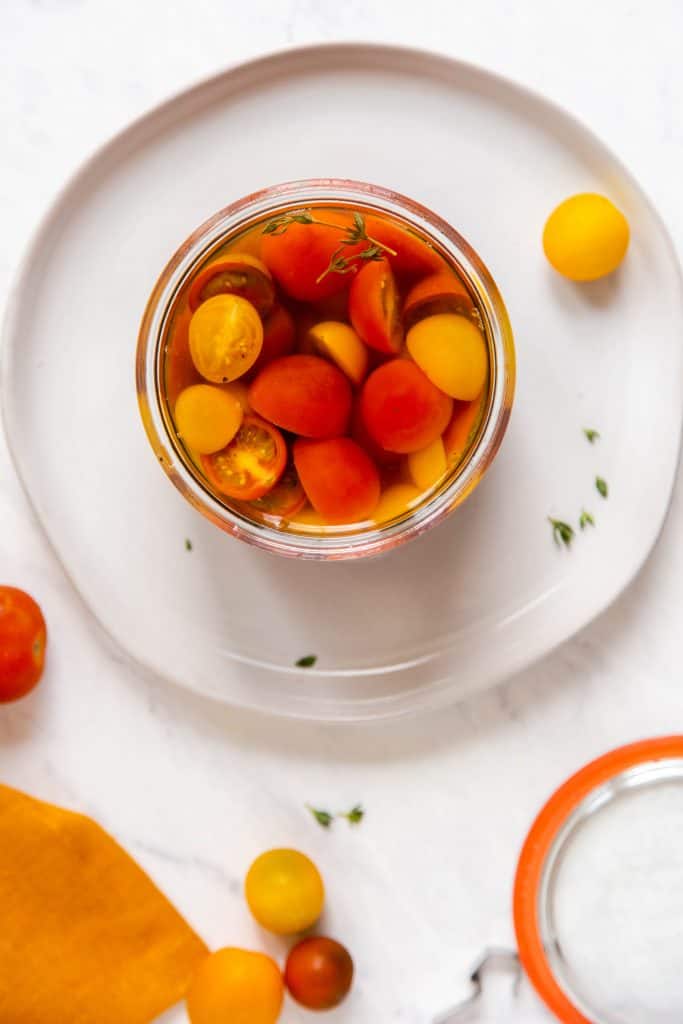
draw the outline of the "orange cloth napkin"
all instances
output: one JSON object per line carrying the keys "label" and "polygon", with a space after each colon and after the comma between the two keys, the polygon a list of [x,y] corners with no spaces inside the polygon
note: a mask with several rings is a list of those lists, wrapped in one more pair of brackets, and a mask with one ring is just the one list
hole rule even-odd
{"label": "orange cloth napkin", "polygon": [[135,862],[92,820],[31,798],[0,785],[0,1024],[146,1024],[183,997],[193,974],[208,952],[201,940]]}

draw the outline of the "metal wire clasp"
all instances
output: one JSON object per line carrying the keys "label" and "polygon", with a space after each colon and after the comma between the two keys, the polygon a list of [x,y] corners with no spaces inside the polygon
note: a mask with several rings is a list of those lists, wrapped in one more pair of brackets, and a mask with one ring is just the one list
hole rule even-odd
{"label": "metal wire clasp", "polygon": [[482,995],[484,975],[490,970],[514,973],[513,989],[515,996],[518,991],[522,975],[520,960],[516,951],[494,947],[486,949],[470,974],[470,979],[473,991],[469,997],[434,1019],[433,1024],[455,1024],[466,1019],[469,1013],[478,1003]]}

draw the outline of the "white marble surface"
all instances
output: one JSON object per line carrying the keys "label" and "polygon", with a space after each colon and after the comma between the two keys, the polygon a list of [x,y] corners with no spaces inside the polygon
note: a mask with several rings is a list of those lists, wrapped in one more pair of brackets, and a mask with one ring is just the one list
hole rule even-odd
{"label": "white marble surface", "polygon": [[[554,786],[585,761],[611,747],[639,737],[683,730],[679,635],[683,582],[683,526],[680,484],[660,543],[642,574],[607,614],[545,661],[501,687],[437,717],[358,729],[270,722],[225,710],[141,677],[106,652],[32,519],[0,440],[0,578],[29,590],[42,602],[52,635],[45,683],[31,698],[0,711],[0,780],[95,816],[135,855],[211,944],[260,944],[280,955],[283,945],[258,934],[240,896],[241,877],[252,856],[272,844],[294,844],[311,852],[326,876],[329,891],[327,929],[349,944],[358,964],[358,983],[351,1001],[328,1017],[332,1021],[372,1024],[391,1020],[420,1024],[461,995],[465,970],[484,945],[511,943],[510,888],[517,853],[535,811]],[[239,59],[294,42],[357,38],[406,42],[439,49],[502,71],[564,103],[599,133],[630,166],[659,207],[680,249],[683,245],[680,181],[683,170],[682,63],[683,8],[677,0],[656,0],[648,6],[616,0],[559,5],[527,0],[482,0],[470,5],[434,0],[335,4],[322,0],[254,0],[250,5],[206,0],[6,0],[0,44],[0,299],[4,299],[18,255],[46,205],[63,180],[99,142],[165,95]],[[342,808],[362,799],[368,814],[360,829],[323,832],[305,815],[304,801]],[[496,1019],[545,1019],[527,991],[523,1010],[496,1010]],[[282,1021],[302,1022],[309,1017],[289,1003]],[[170,1024],[186,1020],[179,1007],[164,1018]]]}

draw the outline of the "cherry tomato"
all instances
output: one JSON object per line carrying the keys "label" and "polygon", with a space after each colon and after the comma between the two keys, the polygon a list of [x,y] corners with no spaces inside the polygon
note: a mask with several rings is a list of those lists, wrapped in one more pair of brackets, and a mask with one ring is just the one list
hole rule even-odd
{"label": "cherry tomato", "polygon": [[379,367],[365,381],[361,395],[360,404],[363,420],[372,438],[382,447],[390,451],[406,454],[423,449],[442,434],[450,419],[453,405],[452,399],[439,390],[415,363],[402,359],[395,359]]}
{"label": "cherry tomato", "polygon": [[233,948],[223,948],[208,956],[200,965],[193,979],[187,994],[187,1008],[191,1024],[274,1024],[279,1019],[284,996],[283,978],[277,965],[270,957],[260,953]]}
{"label": "cherry tomato", "polygon": [[351,424],[351,434],[353,438],[367,453],[375,464],[384,467],[396,464],[401,458],[400,454],[383,449],[372,437],[364,421],[361,402],[357,400],[354,407]]}
{"label": "cherry tomato", "polygon": [[346,323],[335,321],[324,321],[311,327],[306,338],[306,348],[321,356],[326,357],[339,367],[354,384],[359,385],[366,375],[368,364],[368,352],[355,330]]}
{"label": "cherry tomato", "polygon": [[182,391],[177,400],[174,413],[178,434],[188,447],[198,453],[206,454],[218,451],[226,446],[232,439],[238,430],[243,418],[243,410],[239,399],[221,388],[207,384],[190,385]]}
{"label": "cherry tomato", "polygon": [[414,508],[420,501],[422,497],[421,491],[416,486],[406,483],[396,483],[389,486],[384,490],[372,518],[379,524],[392,520]]}
{"label": "cherry tomato", "polygon": [[624,259],[629,245],[630,229],[626,217],[606,196],[592,193],[583,193],[568,198],[555,209],[546,222],[543,234],[543,245],[546,256],[554,269],[571,280],[580,281],[594,280],[613,272]]}
{"label": "cherry tomato", "polygon": [[273,488],[280,478],[286,466],[287,452],[285,440],[278,429],[256,416],[247,414],[232,441],[222,450],[212,454],[201,456],[201,463],[210,482],[219,492],[231,498],[248,501],[260,498]]}
{"label": "cherry tomato", "polygon": [[480,417],[482,409],[482,402],[480,397],[470,402],[455,402],[451,420],[443,436],[445,451],[448,459],[452,462],[459,460],[465,452]]}
{"label": "cherry tomato", "polygon": [[[337,251],[345,236],[345,229],[352,226],[352,216],[322,209],[315,212],[316,219],[329,222],[325,224],[313,223],[309,224],[293,223],[288,225],[283,233],[265,234],[262,242],[261,257],[283,290],[291,297],[304,302],[316,302],[342,291],[349,285],[349,278],[356,270],[347,275],[334,272],[325,274],[333,254]],[[343,255],[347,258],[354,256],[367,247],[367,241],[354,245],[344,246]]]}
{"label": "cherry tomato", "polygon": [[430,316],[416,323],[410,330],[407,337],[407,348],[413,359],[435,386],[453,398],[466,401],[474,400],[481,392],[485,384],[488,371],[488,354],[485,340],[479,328],[467,317],[449,313],[444,313]]}
{"label": "cherry tomato", "polygon": [[347,950],[339,943],[326,937],[311,937],[300,942],[290,951],[285,968],[285,983],[291,995],[299,1003],[310,1010],[328,1010],[340,1004],[351,989],[354,970],[353,960]]}
{"label": "cherry tomato", "polygon": [[438,313],[459,313],[468,317],[473,309],[473,302],[465,287],[453,273],[446,271],[441,271],[418,282],[408,293],[403,306],[403,318],[406,331],[419,320]]}
{"label": "cherry tomato", "polygon": [[189,290],[188,305],[193,312],[207,299],[220,294],[233,294],[243,297],[253,305],[261,317],[267,316],[273,307],[275,300],[275,290],[271,274],[263,262],[250,254],[242,253],[233,253],[203,269],[195,278]]}
{"label": "cherry tomato", "polygon": [[294,446],[294,462],[302,484],[311,505],[330,523],[346,523],[367,520],[372,514],[380,498],[380,480],[376,467],[367,454],[358,444],[349,438],[337,438],[329,440],[298,440]]}
{"label": "cherry tomato", "polygon": [[395,273],[403,280],[431,274],[443,269],[444,262],[435,250],[407,227],[403,227],[379,217],[369,214],[366,218],[366,233],[394,252],[388,252],[387,257]]}
{"label": "cherry tomato", "polygon": [[228,383],[240,377],[253,366],[261,351],[263,340],[263,327],[259,316],[253,305],[245,299],[235,295],[221,294],[208,299],[193,313],[189,328],[189,344],[191,356],[197,371],[206,379],[215,383]]}
{"label": "cherry tomato", "polygon": [[386,259],[368,262],[356,276],[351,286],[349,305],[350,316],[354,329],[367,345],[383,353],[396,354],[400,351],[403,340],[403,328],[400,313],[399,295],[390,265]]}
{"label": "cherry tomato", "polygon": [[261,370],[250,387],[249,398],[252,408],[261,416],[285,430],[308,437],[332,437],[344,434],[349,420],[352,401],[351,387],[345,375],[336,367],[316,356],[297,354],[277,359]]}
{"label": "cherry tomato", "polygon": [[175,315],[170,325],[167,336],[169,340],[165,365],[165,380],[166,396],[169,405],[172,409],[180,393],[188,384],[199,383],[203,380],[197,371],[191,356],[189,346],[189,327],[191,316],[189,309],[184,309]]}
{"label": "cherry tomato", "polygon": [[290,312],[278,303],[263,324],[263,343],[261,351],[253,370],[257,372],[269,363],[278,358],[290,354],[294,351],[296,340],[296,328],[294,320]]}
{"label": "cherry tomato", "polygon": [[296,515],[306,503],[306,496],[293,463],[289,462],[279,481],[267,494],[251,503],[253,507],[261,513],[272,517],[288,519]]}
{"label": "cherry tomato", "polygon": [[417,487],[422,491],[427,491],[443,478],[447,470],[447,457],[443,439],[439,437],[426,447],[409,455],[407,460],[410,476]]}
{"label": "cherry tomato", "polygon": [[317,869],[310,859],[298,851],[290,849],[273,849],[259,856],[250,867],[245,884],[246,899],[253,916],[262,927],[274,933],[286,935],[304,931],[315,923],[322,913],[325,893],[322,879]]}
{"label": "cherry tomato", "polygon": [[47,638],[45,621],[37,603],[25,591],[9,586],[0,586],[0,703],[8,702],[21,698],[33,689],[39,681],[43,672]]}

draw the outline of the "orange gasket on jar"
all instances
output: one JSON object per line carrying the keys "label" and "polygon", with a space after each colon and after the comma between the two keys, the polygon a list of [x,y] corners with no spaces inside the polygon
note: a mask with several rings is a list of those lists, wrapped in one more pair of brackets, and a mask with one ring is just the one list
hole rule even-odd
{"label": "orange gasket on jar", "polygon": [[671,758],[683,759],[683,736],[677,735],[639,742],[617,749],[588,764],[561,786],[547,802],[535,820],[524,844],[518,864],[514,886],[513,913],[519,956],[527,976],[549,1009],[565,1024],[594,1024],[571,1001],[558,983],[545,950],[539,919],[539,895],[547,860],[560,831],[570,816],[591,793],[617,776],[639,765]]}

